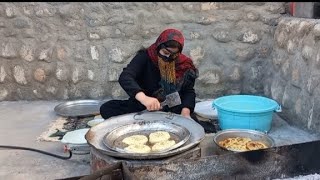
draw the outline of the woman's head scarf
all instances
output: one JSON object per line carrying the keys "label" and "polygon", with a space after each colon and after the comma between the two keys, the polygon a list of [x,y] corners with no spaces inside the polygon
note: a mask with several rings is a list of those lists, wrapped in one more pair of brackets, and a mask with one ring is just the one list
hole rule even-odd
{"label": "woman's head scarf", "polygon": [[[155,43],[153,43],[148,49],[147,47],[147,52],[149,56],[156,66],[159,67],[161,78],[160,84],[164,90],[166,95],[180,89],[185,77],[187,72],[193,74],[197,77],[197,70],[194,65],[191,59],[185,55],[181,53],[184,45],[184,38],[182,34],[179,30],[173,29],[166,29],[160,34]],[[158,56],[159,50],[159,46],[166,42],[172,40],[177,41],[181,46],[180,51],[176,59],[172,62],[166,62]]]}

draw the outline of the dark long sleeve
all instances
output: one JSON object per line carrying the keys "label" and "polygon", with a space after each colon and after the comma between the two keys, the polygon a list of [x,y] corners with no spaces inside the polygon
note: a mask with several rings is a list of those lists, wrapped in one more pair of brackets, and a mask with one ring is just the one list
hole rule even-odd
{"label": "dark long sleeve", "polygon": [[146,55],[142,53],[138,53],[124,69],[123,67],[123,70],[119,77],[119,83],[120,85],[125,91],[129,96],[134,98],[137,93],[141,91],[143,91],[142,87],[139,85],[137,79],[142,76],[143,71],[146,67],[146,63],[148,59],[147,59]]}
{"label": "dark long sleeve", "polygon": [[195,72],[191,71],[186,72],[184,77],[184,81],[181,89],[180,92],[182,104],[182,108],[185,107],[189,108],[191,113],[195,112],[194,111],[195,105],[195,100],[196,96],[194,87],[196,78],[198,77],[198,71],[196,70]]}

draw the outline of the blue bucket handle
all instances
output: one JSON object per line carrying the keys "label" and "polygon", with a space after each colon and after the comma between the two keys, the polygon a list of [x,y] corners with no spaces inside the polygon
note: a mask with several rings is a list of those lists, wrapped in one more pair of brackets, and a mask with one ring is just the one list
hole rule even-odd
{"label": "blue bucket handle", "polygon": [[278,103],[278,107],[274,110],[277,112],[282,112],[281,104],[280,106]]}
{"label": "blue bucket handle", "polygon": [[217,110],[216,109],[213,102],[212,101],[212,105],[211,106],[213,110]]}

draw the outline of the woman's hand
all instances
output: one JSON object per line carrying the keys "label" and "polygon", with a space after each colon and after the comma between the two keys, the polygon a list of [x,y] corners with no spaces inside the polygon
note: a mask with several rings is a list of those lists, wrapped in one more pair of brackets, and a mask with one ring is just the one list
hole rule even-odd
{"label": "woman's hand", "polygon": [[145,106],[148,111],[155,111],[160,110],[161,106],[160,103],[157,98],[147,96],[142,92],[138,92],[140,93],[137,93],[135,97],[139,102]]}
{"label": "woman's hand", "polygon": [[187,118],[190,118],[191,119],[190,113],[190,109],[188,108],[183,108],[181,112],[181,115]]}

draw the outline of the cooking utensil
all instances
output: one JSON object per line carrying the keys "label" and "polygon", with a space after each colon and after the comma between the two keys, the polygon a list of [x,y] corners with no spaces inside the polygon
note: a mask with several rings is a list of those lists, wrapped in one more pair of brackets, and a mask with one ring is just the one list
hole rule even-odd
{"label": "cooking utensil", "polygon": [[[138,113],[133,113],[112,117],[105,121],[91,128],[85,136],[89,145],[103,154],[111,156],[116,157],[131,159],[157,159],[171,156],[182,153],[194,147],[199,144],[202,139],[204,138],[205,134],[203,127],[197,123],[193,120],[182,116],[177,114],[171,114],[163,112],[145,112],[139,115],[139,120],[133,117]],[[168,121],[177,124],[186,128],[190,132],[190,136],[189,140],[179,147],[170,151],[162,153],[143,154],[121,153],[112,150],[104,145],[103,141],[106,133],[111,132],[115,128],[128,124],[133,123],[139,121]]]}
{"label": "cooking utensil", "polygon": [[166,97],[165,101],[164,101],[160,103],[161,107],[166,106],[164,105],[168,105],[169,108],[176,106],[181,104],[181,100],[180,96],[178,92],[176,92],[166,95]]}
{"label": "cooking utensil", "polygon": [[55,107],[54,110],[58,115],[69,117],[79,117],[83,116],[96,115],[100,114],[100,106],[102,105],[103,101],[97,100],[78,100],[74,101],[70,101],[63,103],[60,104]]}
{"label": "cooking utensil", "polygon": [[[167,121],[139,121],[141,122],[136,122],[124,125],[114,129],[110,132],[106,134],[103,141],[106,146],[111,149],[115,151],[122,152],[126,152],[124,149],[127,145],[123,143],[122,142],[123,139],[130,136],[135,135],[144,135],[148,137],[150,133],[158,131],[165,131],[169,133],[171,137],[170,139],[175,141],[176,143],[175,145],[165,150],[156,152],[156,153],[161,153],[169,151],[177,148],[183,145],[190,137],[190,132],[184,127],[174,123]],[[155,152],[151,152],[147,154],[155,153]],[[146,143],[148,144],[146,145],[152,145],[150,144]]]}
{"label": "cooking utensil", "polygon": [[61,141],[61,142],[65,144],[65,148],[69,149],[74,152],[72,153],[79,154],[86,154],[90,152],[90,147],[87,143],[87,140],[85,139],[85,135],[89,130],[89,128],[85,128],[83,129],[79,129],[72,131],[67,132],[63,137]]}
{"label": "cooking utensil", "polygon": [[[263,143],[269,148],[274,147],[275,144],[273,139],[268,135],[265,133],[259,131],[247,129],[230,129],[226,130],[223,130],[216,133],[214,137],[214,142],[220,147],[227,150],[226,148],[219,145],[219,142],[224,140],[228,138],[232,138],[239,137],[249,138],[254,141],[259,141]],[[238,152],[242,152],[233,150],[231,151]]]}
{"label": "cooking utensil", "polygon": [[213,99],[211,100],[210,100],[199,102],[195,104],[194,112],[198,115],[204,118],[211,119],[217,119],[217,110],[212,108],[212,103],[214,99]]}
{"label": "cooking utensil", "polygon": [[88,121],[87,125],[91,127],[92,127],[104,121],[106,119],[100,118],[96,118],[98,119],[95,119]]}

